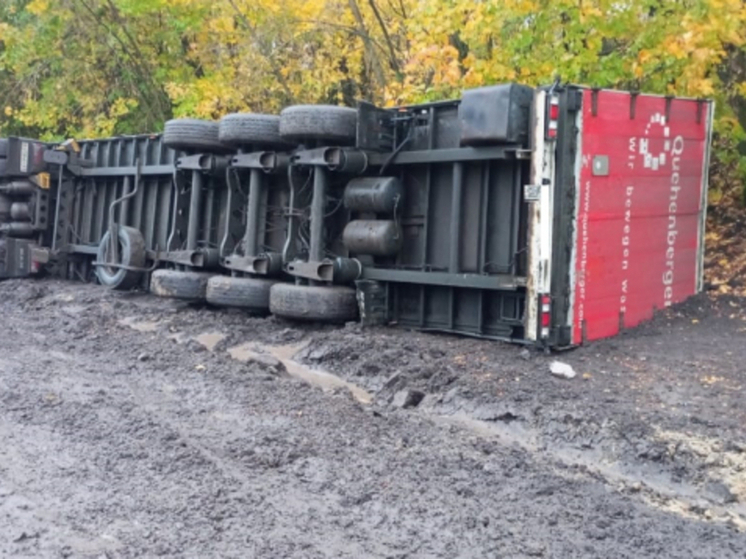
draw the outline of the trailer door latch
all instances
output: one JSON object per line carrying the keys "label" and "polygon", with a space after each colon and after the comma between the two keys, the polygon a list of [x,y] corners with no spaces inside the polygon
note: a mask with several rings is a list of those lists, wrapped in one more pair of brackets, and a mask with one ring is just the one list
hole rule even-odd
{"label": "trailer door latch", "polygon": [[524,186],[524,197],[525,201],[530,202],[539,201],[541,193],[541,185],[535,184],[528,184]]}

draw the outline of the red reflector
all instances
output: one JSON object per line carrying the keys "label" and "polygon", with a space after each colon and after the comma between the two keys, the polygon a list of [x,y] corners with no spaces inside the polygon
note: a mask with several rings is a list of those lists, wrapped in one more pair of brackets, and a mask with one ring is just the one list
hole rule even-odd
{"label": "red reflector", "polygon": [[551,296],[549,295],[542,295],[541,298],[541,304],[544,305],[550,305],[551,303]]}
{"label": "red reflector", "polygon": [[550,109],[549,118],[552,120],[557,120],[559,117],[559,106],[557,105],[552,104],[551,106],[550,104]]}
{"label": "red reflector", "polygon": [[548,137],[553,139],[557,137],[557,129],[555,128],[550,128],[547,133]]}
{"label": "red reflector", "polygon": [[542,314],[542,327],[545,328],[549,328],[551,320],[551,316],[550,313],[546,313]]}

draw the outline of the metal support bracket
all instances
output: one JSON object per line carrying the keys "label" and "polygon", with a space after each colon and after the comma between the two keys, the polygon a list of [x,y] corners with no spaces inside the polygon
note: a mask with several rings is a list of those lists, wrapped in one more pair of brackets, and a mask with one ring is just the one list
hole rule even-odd
{"label": "metal support bracket", "polygon": [[125,265],[120,263],[93,261],[92,265],[96,267],[102,267],[118,269],[122,269],[126,270],[146,273],[150,273],[157,269],[161,262],[161,261],[156,259],[151,266],[147,267],[141,267]]}
{"label": "metal support bracket", "polygon": [[358,259],[337,258],[333,260],[313,261],[306,262],[300,261],[289,262],[286,267],[286,270],[290,275],[315,281],[341,283],[348,283],[353,281],[362,277],[363,271],[362,263]]}
{"label": "metal support bracket", "polygon": [[232,158],[230,162],[231,167],[235,168],[254,169],[259,169],[269,174],[285,172],[291,161],[291,157],[288,153],[266,151],[264,152],[257,152],[237,155]]}
{"label": "metal support bracket", "polygon": [[297,152],[292,156],[292,163],[296,165],[317,166],[326,167],[329,171],[357,174],[364,173],[370,165],[370,158],[367,152],[348,148],[328,147],[309,150],[305,150]]}
{"label": "metal support bracket", "polygon": [[221,266],[228,269],[245,273],[267,276],[274,276],[279,275],[282,271],[282,256],[277,253],[266,253],[256,256],[246,256],[235,254],[224,257],[221,261]]}
{"label": "metal support bracket", "polygon": [[218,176],[223,176],[230,162],[230,158],[226,156],[219,156],[211,154],[199,154],[197,155],[185,156],[178,159],[175,164],[176,169],[181,170],[198,171],[209,175]]}
{"label": "metal support bracket", "polygon": [[161,261],[197,268],[202,268],[215,267],[219,261],[218,251],[215,249],[199,249],[197,250],[184,250],[163,252],[158,255]]}

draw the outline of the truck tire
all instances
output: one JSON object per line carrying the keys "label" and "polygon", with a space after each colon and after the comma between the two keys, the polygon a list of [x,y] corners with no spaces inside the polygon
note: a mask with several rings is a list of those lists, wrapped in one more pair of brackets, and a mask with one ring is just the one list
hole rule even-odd
{"label": "truck tire", "polygon": [[219,141],[219,126],[217,122],[195,119],[174,119],[166,122],[164,127],[163,140],[164,145],[176,150],[201,151],[224,153],[230,149]]}
{"label": "truck tire", "polygon": [[8,223],[11,219],[11,214],[10,210],[12,203],[10,199],[5,194],[0,194],[0,223]]}
{"label": "truck tire", "polygon": [[343,144],[351,144],[356,141],[357,111],[351,108],[323,105],[298,105],[286,108],[281,112],[279,128],[280,135],[284,138],[290,140],[301,140],[310,139],[334,141]]}
{"label": "truck tire", "polygon": [[[145,266],[146,256],[145,242],[142,233],[137,229],[131,227],[122,226],[118,227],[119,259],[118,264],[141,268]],[[138,285],[142,277],[142,271],[99,265],[95,270],[100,284],[115,290],[130,290]],[[107,262],[111,234],[107,230],[99,244],[96,260],[100,263]]]}
{"label": "truck tire", "polygon": [[9,144],[9,143],[8,139],[4,138],[0,138],[0,157],[6,158],[8,154]]}
{"label": "truck tire", "polygon": [[227,115],[220,120],[219,127],[219,141],[226,145],[237,147],[249,145],[272,146],[282,146],[288,144],[281,137],[279,131],[280,117],[275,115],[244,113],[236,113]]}
{"label": "truck tire", "polygon": [[341,286],[307,286],[284,283],[278,283],[271,287],[269,306],[271,313],[284,318],[333,323],[342,323],[358,319],[358,311],[355,288]]}
{"label": "truck tire", "polygon": [[264,278],[236,277],[217,275],[209,279],[206,290],[206,298],[207,302],[216,306],[227,307],[236,307],[262,313],[268,312],[269,306],[270,288],[278,281]]}
{"label": "truck tire", "polygon": [[160,297],[182,299],[194,301],[204,301],[206,296],[206,290],[208,281],[214,274],[207,272],[183,271],[164,269],[158,269],[151,276],[151,280],[150,289],[153,294]]}

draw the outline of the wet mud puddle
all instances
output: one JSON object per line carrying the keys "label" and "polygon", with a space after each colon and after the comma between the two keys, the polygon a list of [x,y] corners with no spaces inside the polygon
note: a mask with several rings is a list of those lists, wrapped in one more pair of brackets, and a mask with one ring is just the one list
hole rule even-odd
{"label": "wet mud puddle", "polygon": [[196,336],[192,339],[204,346],[208,351],[214,351],[218,344],[223,341],[226,337],[226,335],[220,332],[208,332]]}

